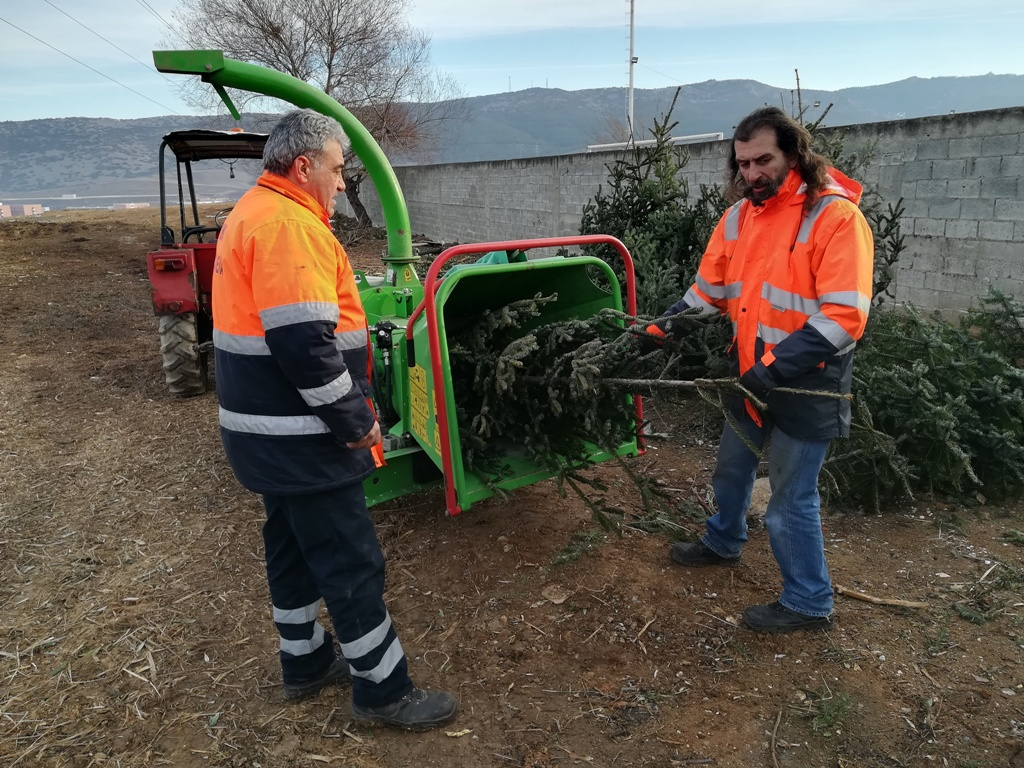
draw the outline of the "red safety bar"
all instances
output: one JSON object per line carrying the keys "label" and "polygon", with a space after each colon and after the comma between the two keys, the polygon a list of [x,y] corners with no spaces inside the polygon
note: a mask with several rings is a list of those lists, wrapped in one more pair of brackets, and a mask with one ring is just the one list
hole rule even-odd
{"label": "red safety bar", "polygon": [[[607,244],[614,247],[624,261],[626,277],[626,312],[632,316],[636,315],[635,275],[632,258],[622,241],[608,235],[580,235],[574,236],[457,245],[443,251],[431,264],[424,283],[424,300],[409,317],[406,329],[406,339],[412,339],[413,324],[424,310],[427,318],[427,330],[435,395],[436,417],[440,433],[442,469],[445,481],[447,513],[453,517],[462,511],[457,501],[453,477],[453,468],[441,356],[435,299],[438,288],[443,279],[438,275],[446,262],[459,255],[485,253],[497,251],[523,251],[536,249]],[[638,425],[643,421],[642,399],[638,394],[635,398]]]}

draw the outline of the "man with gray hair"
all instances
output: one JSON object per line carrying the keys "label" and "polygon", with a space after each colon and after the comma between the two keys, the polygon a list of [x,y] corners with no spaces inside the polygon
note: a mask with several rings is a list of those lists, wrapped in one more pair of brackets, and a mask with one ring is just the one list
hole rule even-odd
{"label": "man with gray hair", "polygon": [[[318,694],[325,685],[352,680],[353,714],[360,720],[421,731],[453,720],[458,706],[451,694],[417,689],[408,675],[407,661],[384,601],[385,562],[367,506],[362,484],[380,462],[381,431],[370,402],[368,326],[350,264],[330,225],[337,195],[345,190],[342,175],[347,138],[336,120],[307,109],[288,112],[269,134],[264,153],[264,173],[231,211],[218,238],[213,284],[215,366],[222,441],[236,478],[248,489],[262,495],[267,517],[263,529],[267,576],[279,640],[285,696],[295,701]],[[317,620],[321,598],[325,602],[341,648]]]}

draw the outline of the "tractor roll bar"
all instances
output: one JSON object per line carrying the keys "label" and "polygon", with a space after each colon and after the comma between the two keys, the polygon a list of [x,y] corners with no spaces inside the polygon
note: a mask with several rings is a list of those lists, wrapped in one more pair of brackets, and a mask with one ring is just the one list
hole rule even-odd
{"label": "tractor roll bar", "polygon": [[153,51],[155,67],[159,72],[197,75],[214,87],[235,119],[240,121],[240,115],[224,89],[229,87],[277,98],[301,108],[310,108],[338,120],[351,142],[353,151],[363,164],[375,187],[383,209],[389,250],[384,262],[395,264],[416,262],[419,258],[413,252],[408,211],[397,177],[380,147],[372,136],[347,109],[325,93],[296,78],[272,69],[227,58],[218,50]]}

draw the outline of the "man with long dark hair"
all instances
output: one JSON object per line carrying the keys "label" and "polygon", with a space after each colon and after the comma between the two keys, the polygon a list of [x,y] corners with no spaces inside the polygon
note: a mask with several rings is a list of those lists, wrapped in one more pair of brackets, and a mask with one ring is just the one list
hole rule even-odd
{"label": "man with long dark hair", "polygon": [[[689,309],[730,316],[735,331],[730,353],[733,371],[752,398],[734,398],[721,440],[713,482],[718,511],[706,521],[706,533],[699,542],[673,544],[670,558],[684,566],[737,565],[747,538],[746,514],[763,448],[768,443],[768,473],[772,491],[766,514],[769,541],[782,574],[782,591],[777,602],[746,608],[741,619],[750,630],[768,632],[829,628],[833,622],[833,592],[825,558],[817,483],[830,439],[849,436],[851,403],[840,396],[850,392],[854,348],[865,327],[872,294],[873,242],[870,229],[858,206],[862,188],[812,150],[810,132],[778,108],[764,107],[749,114],[736,128],[728,160],[728,192],[736,201],[720,219],[704,253],[694,284],[663,316],[667,318]],[[670,335],[682,329],[663,319],[647,329],[653,335]],[[752,399],[767,407],[761,412]]]}

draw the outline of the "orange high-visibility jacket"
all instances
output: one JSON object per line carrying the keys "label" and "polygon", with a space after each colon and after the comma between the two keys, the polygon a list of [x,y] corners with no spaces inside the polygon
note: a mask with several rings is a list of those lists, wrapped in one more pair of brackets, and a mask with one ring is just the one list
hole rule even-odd
{"label": "orange high-visibility jacket", "polygon": [[319,491],[360,482],[375,469],[371,450],[349,450],[344,443],[362,440],[376,421],[367,401],[369,345],[367,323],[348,258],[331,230],[327,213],[315,199],[282,176],[265,172],[234,207],[219,235],[213,282],[213,334],[221,432],[226,454],[239,481],[253,492],[281,495]]}
{"label": "orange high-visibility jacket", "polygon": [[[830,184],[808,212],[804,210],[805,188],[799,174],[792,169],[777,194],[758,207],[745,198],[728,209],[719,222],[704,253],[695,282],[683,298],[664,314],[672,315],[692,307],[729,316],[735,333],[731,350],[736,375],[754,369],[756,375],[778,387],[849,393],[852,379],[852,353],[865,328],[872,296],[873,272],[873,237],[859,206],[862,186],[834,169],[829,169]],[[849,434],[850,405],[847,400],[772,392],[767,400],[769,414],[779,428],[791,436],[806,439],[828,439]]]}

